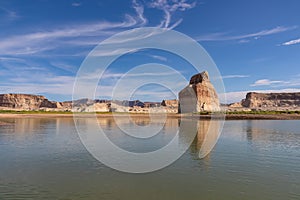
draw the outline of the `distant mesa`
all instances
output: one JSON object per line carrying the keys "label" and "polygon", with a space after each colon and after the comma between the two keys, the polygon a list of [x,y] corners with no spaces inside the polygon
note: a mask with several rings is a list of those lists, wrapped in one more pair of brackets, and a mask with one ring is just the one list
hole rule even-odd
{"label": "distant mesa", "polygon": [[102,100],[96,99],[94,100],[86,98],[73,101],[66,101],[62,102],[50,101],[45,97],[40,95],[24,94],[0,94],[0,110],[31,111],[57,111],[80,112],[124,112],[143,113],[154,112],[177,113],[178,107],[178,100],[164,100],[161,102],[144,102],[137,100],[130,101],[128,100]]}
{"label": "distant mesa", "polygon": [[220,111],[220,104],[218,96],[214,87],[210,81],[209,76],[207,71],[202,72],[191,77],[189,84],[189,85],[179,92],[179,107],[178,112],[181,113],[196,113],[204,111],[214,112],[215,111]]}
{"label": "distant mesa", "polygon": [[247,93],[246,98],[239,102],[231,104],[228,107],[230,111],[235,110],[233,111],[244,110],[257,110],[274,111],[276,110],[281,111],[285,111],[300,110],[300,93],[264,93],[251,92]]}
{"label": "distant mesa", "polygon": [[300,106],[300,93],[259,93],[251,92],[246,95],[246,99],[242,100],[242,106],[247,107],[285,107],[296,106]]}
{"label": "distant mesa", "polygon": [[29,110],[39,110],[45,108],[53,108],[51,109],[66,107],[64,106],[67,106],[62,103],[53,101],[49,101],[46,97],[40,95],[22,94],[0,94],[0,106],[6,108],[12,109]]}

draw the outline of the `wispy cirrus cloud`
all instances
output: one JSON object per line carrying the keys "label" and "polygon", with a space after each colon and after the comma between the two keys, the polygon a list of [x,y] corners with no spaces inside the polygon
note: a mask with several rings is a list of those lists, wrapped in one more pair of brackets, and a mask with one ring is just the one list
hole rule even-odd
{"label": "wispy cirrus cloud", "polygon": [[71,5],[74,7],[78,7],[82,5],[82,3],[78,2],[73,2]]}
{"label": "wispy cirrus cloud", "polygon": [[256,83],[249,85],[254,87],[259,86],[268,86],[276,84],[282,84],[287,82],[277,80],[261,79],[256,81],[254,82]]}
{"label": "wispy cirrus cloud", "polygon": [[[170,29],[174,28],[180,23],[182,18],[172,24],[172,15],[177,11],[184,11],[192,8],[197,4],[193,3],[187,3],[186,0],[175,1],[157,0],[147,4],[145,2],[141,2],[137,0],[132,0],[132,7],[135,11],[135,14],[126,14],[123,21],[117,22],[104,21],[81,24],[62,28],[60,27],[48,28],[43,31],[34,31],[30,33],[25,33],[2,38],[0,40],[0,55],[30,55],[37,54],[48,51],[71,47],[75,45],[83,47],[92,46],[97,44],[104,39],[123,30],[126,30],[130,28],[142,27],[148,23],[148,19],[144,15],[144,9],[150,7],[163,10],[165,14],[163,17],[162,24],[157,25],[157,27],[162,27]],[[74,1],[73,6],[79,6],[82,4]],[[77,53],[72,52],[73,55]]]}
{"label": "wispy cirrus cloud", "polygon": [[287,87],[296,86],[300,86],[300,80],[296,77],[295,77],[288,80],[274,80],[266,79],[262,79],[255,81],[253,84],[249,85],[253,87],[262,86],[279,87]]}
{"label": "wispy cirrus cloud", "polygon": [[279,26],[271,29],[267,29],[252,33],[243,34],[237,35],[229,35],[229,33],[228,32],[218,33],[214,33],[200,36],[196,37],[196,40],[199,41],[221,41],[236,40],[240,40],[241,43],[249,42],[250,41],[246,39],[257,39],[264,36],[272,35],[285,32],[288,31],[293,30],[297,28],[297,26],[286,27],[282,26]]}
{"label": "wispy cirrus cloud", "polygon": [[[1,48],[0,51],[0,55],[17,55],[32,54],[41,52],[53,49],[60,47],[61,49],[61,44],[66,40],[67,40],[91,37],[103,37],[108,36],[107,32],[108,30],[110,34],[112,30],[116,32],[123,28],[128,28],[137,25],[137,21],[132,18],[127,17],[123,22],[106,22],[106,21],[80,25],[62,29],[57,28],[52,30],[18,35],[0,39],[0,44]],[[73,45],[70,41],[68,45]]]}
{"label": "wispy cirrus cloud", "polygon": [[156,59],[162,61],[167,61],[168,59],[166,57],[157,55],[148,55],[154,59]]}
{"label": "wispy cirrus cloud", "polygon": [[141,3],[136,0],[133,0],[132,3],[134,5],[132,5],[135,10],[137,14],[138,19],[141,21],[141,25],[144,25],[149,21],[145,18],[144,13],[144,7]]}
{"label": "wispy cirrus cloud", "polygon": [[76,73],[78,66],[76,67],[73,65],[69,64],[65,62],[60,62],[54,61],[49,63],[54,67],[62,70],[67,72]]}
{"label": "wispy cirrus cloud", "polygon": [[298,44],[300,43],[300,37],[299,39],[291,40],[287,42],[285,42],[281,45],[285,46],[288,46]]}
{"label": "wispy cirrus cloud", "polygon": [[223,79],[227,79],[238,78],[247,78],[251,76],[247,75],[240,75],[236,74],[238,75],[226,75],[222,76]]}
{"label": "wispy cirrus cloud", "polygon": [[186,10],[194,8],[196,5],[196,1],[190,3],[186,0],[174,0],[170,1],[166,0],[156,0],[149,3],[148,6],[154,8],[161,10],[164,12],[164,18],[161,22],[161,25],[159,26],[166,28],[173,28],[180,24],[182,20],[182,19],[177,20],[177,21],[172,24],[172,20],[173,14],[177,11],[186,11]]}
{"label": "wispy cirrus cloud", "polygon": [[5,21],[9,21],[14,20],[19,18],[18,14],[16,14],[18,13],[14,11],[5,7],[0,7],[0,14],[2,10],[3,14],[3,16],[5,20]]}

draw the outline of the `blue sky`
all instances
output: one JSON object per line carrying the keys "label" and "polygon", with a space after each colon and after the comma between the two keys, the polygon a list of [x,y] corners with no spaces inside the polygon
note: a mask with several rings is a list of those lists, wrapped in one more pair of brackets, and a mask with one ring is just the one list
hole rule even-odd
{"label": "blue sky", "polygon": [[[46,95],[49,99],[62,101],[71,99],[74,80],[76,73],[87,54],[100,42],[119,32],[141,27],[161,27],[179,31],[198,41],[209,53],[217,65],[223,77],[228,101],[232,102],[237,101],[244,97],[247,91],[286,92],[300,91],[300,0],[290,0],[262,1],[256,0],[246,1],[234,0],[222,1],[218,0],[200,1],[176,0],[155,0],[151,1],[135,0],[108,0],[104,1],[82,0],[75,1],[69,0],[62,1],[42,0],[22,1],[8,0],[0,2],[0,93],[30,93]],[[180,72],[188,79],[195,71],[189,69],[187,62],[167,52],[146,50],[134,53],[135,59],[130,55],[115,62],[107,72],[99,98],[110,98],[110,91],[117,79],[133,65],[152,62],[160,63],[171,66]],[[151,87],[145,85],[135,97],[144,100],[160,100],[166,98],[175,98],[174,94],[170,94],[159,86]]]}

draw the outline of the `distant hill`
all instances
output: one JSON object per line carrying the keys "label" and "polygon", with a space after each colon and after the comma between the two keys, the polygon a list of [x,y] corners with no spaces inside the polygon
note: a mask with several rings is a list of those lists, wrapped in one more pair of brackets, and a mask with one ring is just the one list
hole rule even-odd
{"label": "distant hill", "polygon": [[[94,100],[86,98],[81,99],[73,101],[68,101],[60,102],[52,101],[48,100],[45,96],[29,94],[0,94],[0,110],[29,110],[60,111],[86,112],[109,112],[113,111],[118,112],[148,112],[149,109],[155,110],[157,112],[168,112],[172,113],[177,112],[178,108],[178,100],[163,100],[164,103],[158,102],[143,102],[139,100],[127,101],[129,100],[113,100],[115,101],[107,100],[102,100],[96,99]],[[172,105],[166,104],[164,102],[172,102]]]}
{"label": "distant hill", "polygon": [[241,100],[241,102],[235,103],[229,105],[229,109],[234,110],[242,109],[259,110],[300,110],[300,93],[266,93],[248,92],[245,99]]}

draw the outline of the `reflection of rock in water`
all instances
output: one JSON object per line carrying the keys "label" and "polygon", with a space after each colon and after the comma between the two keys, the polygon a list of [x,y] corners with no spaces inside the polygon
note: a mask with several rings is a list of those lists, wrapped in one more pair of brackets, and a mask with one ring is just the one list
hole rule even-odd
{"label": "reflection of rock in water", "polygon": [[12,128],[10,127],[9,131],[13,133],[14,133],[15,136],[19,135],[26,135],[41,134],[45,133],[50,130],[54,130],[58,133],[60,129],[64,126],[73,126],[73,119],[71,118],[10,118],[5,120],[6,125],[14,126]]}
{"label": "reflection of rock in water", "polygon": [[[178,148],[186,150],[186,147],[192,145],[190,149],[197,157],[202,158],[206,157],[214,147],[220,134],[220,128],[222,124],[222,121],[210,120],[201,121],[196,119],[191,119],[185,118],[181,119],[173,118],[166,118],[165,121],[160,118],[155,118],[151,119],[147,117],[118,117],[115,119],[112,117],[102,118],[98,118],[97,121],[90,119],[78,119],[80,122],[80,129],[85,132],[98,130],[97,124],[99,124],[103,129],[110,141],[118,146],[122,149],[132,152],[143,153],[157,150],[167,145],[175,136],[178,141]],[[177,138],[176,133],[179,133]]]}
{"label": "reflection of rock in water", "polygon": [[197,144],[200,144],[199,146],[197,145],[197,148],[199,148],[199,158],[203,158],[209,154],[212,150],[216,144],[218,139],[220,135],[221,130],[220,130],[222,122],[217,120],[211,120],[209,121],[199,121],[198,125],[197,140]]}
{"label": "reflection of rock in water", "polygon": [[13,125],[13,122],[9,122],[5,120],[4,122],[4,120],[0,120],[0,126],[9,125]]}
{"label": "reflection of rock in water", "polygon": [[181,119],[180,122],[179,135],[179,139],[181,144],[186,144],[190,145],[192,141],[191,142],[191,138],[193,140],[195,137],[197,133],[197,126],[198,120],[185,119]]}
{"label": "reflection of rock in water", "polygon": [[198,153],[199,158],[203,158],[207,156],[211,151],[214,147],[219,137],[220,133],[221,123],[223,122],[216,120],[181,120],[180,129],[180,135],[181,139],[183,139],[192,134],[196,134],[196,136],[191,146],[191,152],[194,153]]}
{"label": "reflection of rock in water", "polygon": [[129,115],[129,117],[125,115],[123,116],[119,116],[113,117],[99,118],[97,119],[99,124],[104,127],[117,127],[116,119],[120,124],[134,124],[138,126],[147,126],[151,124],[152,126],[155,125],[159,125],[164,124],[164,129],[171,127],[173,127],[177,128],[178,126],[178,119],[174,118],[170,118],[156,117],[151,118],[147,116],[139,116]]}

